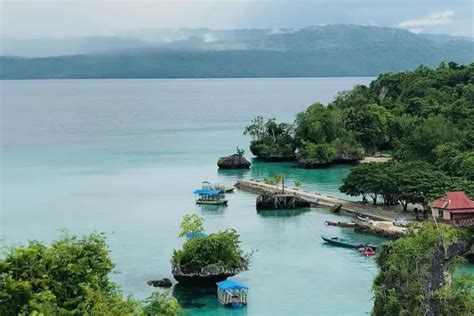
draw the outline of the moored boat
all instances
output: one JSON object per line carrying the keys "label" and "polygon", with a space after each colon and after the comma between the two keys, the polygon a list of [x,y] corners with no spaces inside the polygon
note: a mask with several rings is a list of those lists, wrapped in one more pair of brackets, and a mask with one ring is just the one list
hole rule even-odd
{"label": "moored boat", "polygon": [[365,215],[361,214],[357,214],[356,217],[356,219],[362,222],[364,222],[368,223],[372,221],[373,220],[369,217]]}
{"label": "moored boat", "polygon": [[375,250],[371,247],[365,247],[358,250],[365,256],[374,256],[376,254]]}
{"label": "moored boat", "polygon": [[210,183],[209,181],[206,181],[202,182],[202,189],[216,190],[225,192],[226,193],[232,193],[234,190],[234,186],[232,185],[228,185],[217,183]]}
{"label": "moored boat", "polygon": [[333,221],[325,221],[325,225],[327,226],[331,226],[348,227],[355,227],[356,224],[351,222],[347,222]]}
{"label": "moored boat", "polygon": [[359,249],[358,248],[364,247],[364,244],[360,242],[350,240],[350,239],[341,238],[337,237],[333,237],[321,236],[322,239],[327,242],[333,244],[344,247]]}
{"label": "moored boat", "polygon": [[207,205],[227,205],[227,201],[228,202],[225,198],[224,192],[220,190],[202,189],[198,189],[200,190],[195,190],[193,193],[198,195],[198,198],[196,200],[196,204]]}
{"label": "moored boat", "polygon": [[372,243],[366,243],[338,237],[333,237],[321,236],[322,239],[327,242],[336,245],[344,247],[352,248],[356,249],[369,247],[373,249],[376,249],[376,245]]}

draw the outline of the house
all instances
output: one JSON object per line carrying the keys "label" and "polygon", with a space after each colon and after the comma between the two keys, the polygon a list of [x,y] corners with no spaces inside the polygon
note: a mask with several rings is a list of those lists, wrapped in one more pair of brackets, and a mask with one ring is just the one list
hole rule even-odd
{"label": "house", "polygon": [[432,213],[433,217],[439,221],[447,223],[456,225],[465,226],[474,225],[474,201],[469,198],[464,192],[458,191],[460,192],[447,192],[441,197],[435,200],[432,205]]}

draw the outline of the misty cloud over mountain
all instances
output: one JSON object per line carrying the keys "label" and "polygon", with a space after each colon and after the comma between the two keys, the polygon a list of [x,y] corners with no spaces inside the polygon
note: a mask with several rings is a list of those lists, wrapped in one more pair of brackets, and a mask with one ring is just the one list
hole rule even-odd
{"label": "misty cloud over mountain", "polygon": [[474,41],[470,38],[445,35],[419,34],[396,28],[350,25],[331,25],[327,26],[313,26],[300,29],[245,29],[233,30],[183,29],[128,31],[119,36],[62,38],[24,39],[3,39],[0,78],[128,78],[231,77],[341,76],[372,76],[382,72],[410,69],[419,65],[435,66],[444,60],[466,63],[472,62],[474,55]]}

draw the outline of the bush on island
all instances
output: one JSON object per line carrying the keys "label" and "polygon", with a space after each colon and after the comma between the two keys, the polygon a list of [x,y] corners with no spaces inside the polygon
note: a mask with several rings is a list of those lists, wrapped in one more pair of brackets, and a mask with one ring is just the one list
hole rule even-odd
{"label": "bush on island", "polygon": [[181,225],[182,229],[180,236],[192,236],[184,242],[182,250],[174,250],[172,258],[173,270],[173,274],[178,281],[195,279],[206,278],[212,279],[217,276],[225,275],[227,277],[248,269],[249,261],[249,255],[244,255],[243,251],[241,250],[239,236],[235,230],[229,229],[207,235],[203,234],[202,218],[195,214],[185,216]]}
{"label": "bush on island", "polygon": [[260,116],[253,120],[251,125],[247,126],[244,131],[244,135],[248,135],[252,137],[250,148],[251,152],[257,157],[268,160],[291,160],[295,159],[295,151],[296,147],[294,141],[294,129],[292,124],[281,123],[277,123],[275,119],[268,119],[265,123],[264,118]]}
{"label": "bush on island", "polygon": [[178,315],[180,310],[177,300],[166,293],[160,294],[154,294],[144,302],[138,301],[129,296],[124,298],[118,286],[110,280],[108,276],[112,271],[114,265],[110,258],[104,235],[100,234],[92,234],[88,236],[79,237],[67,235],[48,246],[37,241],[30,242],[28,246],[12,247],[0,261],[0,315],[135,315],[141,316],[156,315]]}

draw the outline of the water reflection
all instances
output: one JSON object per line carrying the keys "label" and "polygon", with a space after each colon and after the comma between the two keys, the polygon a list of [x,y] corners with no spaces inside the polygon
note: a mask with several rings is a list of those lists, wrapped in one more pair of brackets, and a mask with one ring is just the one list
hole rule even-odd
{"label": "water reflection", "polygon": [[257,210],[257,214],[263,217],[291,217],[300,215],[310,211],[312,210],[309,208],[303,208],[301,209],[295,209],[275,210]]}
{"label": "water reflection", "polygon": [[202,214],[222,214],[225,212],[226,206],[220,205],[199,205],[198,207],[200,210]]}
{"label": "water reflection", "polygon": [[245,306],[241,308],[231,308],[222,306],[217,299],[217,288],[213,286],[209,287],[203,287],[187,285],[182,285],[178,283],[173,287],[172,294],[179,302],[184,310],[184,314],[188,315],[185,310],[192,309],[192,315],[213,315],[236,316],[236,315],[243,316],[247,315],[247,309]]}
{"label": "water reflection", "polygon": [[238,180],[247,179],[251,171],[251,169],[218,169],[218,175],[224,178],[228,178],[230,182],[231,181],[235,182]]}

